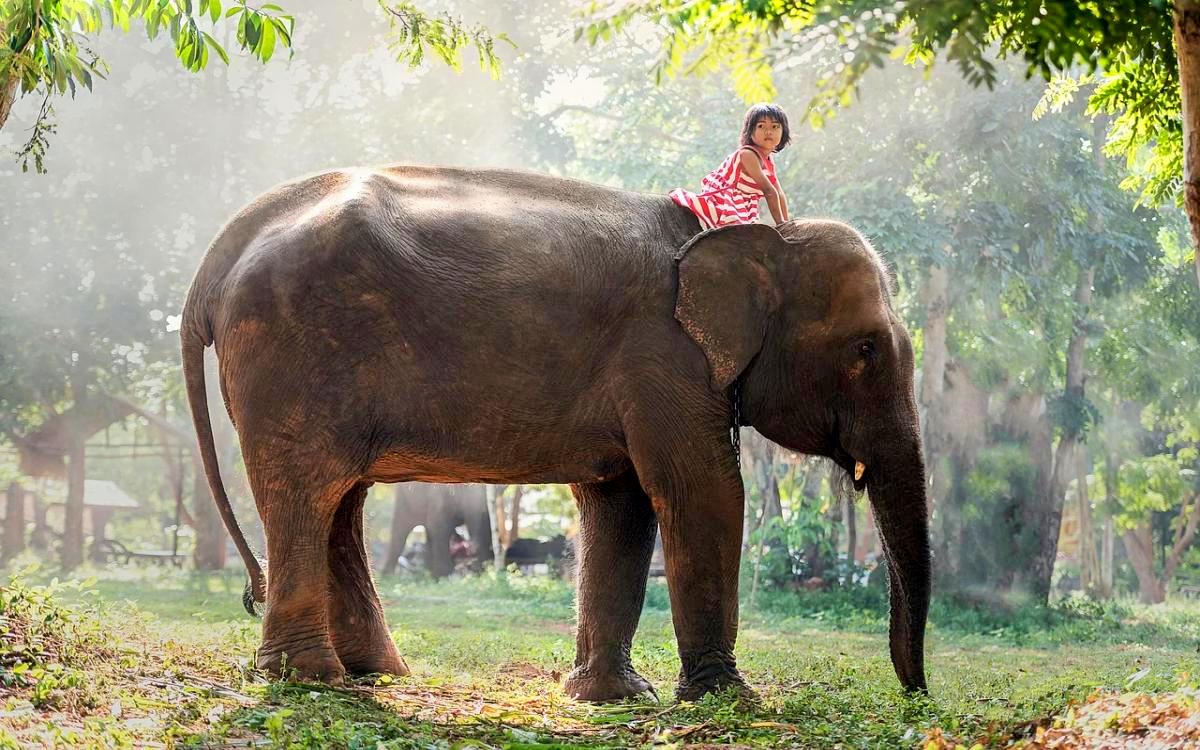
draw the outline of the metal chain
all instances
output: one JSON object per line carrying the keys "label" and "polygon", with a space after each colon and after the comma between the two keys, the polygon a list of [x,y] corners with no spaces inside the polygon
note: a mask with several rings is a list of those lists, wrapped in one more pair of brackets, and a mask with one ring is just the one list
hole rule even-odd
{"label": "metal chain", "polygon": [[730,432],[730,436],[735,458],[739,471],[741,467],[740,444],[740,426],[741,422],[740,413],[740,389],[741,381],[740,377],[734,380],[732,391],[732,406],[733,422]]}

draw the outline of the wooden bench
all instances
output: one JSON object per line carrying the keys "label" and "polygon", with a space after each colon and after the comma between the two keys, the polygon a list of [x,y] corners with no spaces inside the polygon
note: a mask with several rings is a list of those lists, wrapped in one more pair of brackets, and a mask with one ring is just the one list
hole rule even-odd
{"label": "wooden bench", "polygon": [[100,543],[107,554],[115,561],[122,564],[126,564],[137,560],[154,562],[160,564],[170,564],[180,568],[187,557],[186,553],[162,549],[132,550],[116,540],[107,539]]}

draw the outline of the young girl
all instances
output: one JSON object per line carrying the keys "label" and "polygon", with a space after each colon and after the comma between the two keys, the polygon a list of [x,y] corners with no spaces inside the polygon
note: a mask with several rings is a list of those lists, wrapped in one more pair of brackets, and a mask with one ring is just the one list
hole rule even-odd
{"label": "young girl", "polygon": [[668,194],[676,203],[689,209],[697,216],[703,229],[757,222],[759,214],[759,201],[764,198],[776,225],[789,219],[786,198],[777,180],[771,154],[782,150],[791,139],[786,115],[779,106],[772,104],[757,104],[747,111],[741,132],[740,147],[726,158],[719,167],[702,180],[702,193],[697,194],[678,188]]}

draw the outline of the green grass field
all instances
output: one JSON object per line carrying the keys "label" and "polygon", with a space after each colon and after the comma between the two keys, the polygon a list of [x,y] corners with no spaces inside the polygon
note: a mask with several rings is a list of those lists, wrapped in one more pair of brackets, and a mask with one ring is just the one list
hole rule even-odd
{"label": "green grass field", "polygon": [[1004,615],[986,614],[939,599],[933,608],[928,644],[929,698],[902,695],[887,656],[886,606],[881,593],[865,589],[847,593],[760,593],[753,611],[743,604],[738,664],[761,698],[755,706],[716,696],[694,705],[671,702],[677,663],[665,585],[652,583],[634,650],[634,665],[653,682],[662,700],[591,706],[564,699],[558,682],[573,660],[573,593],[565,582],[509,575],[434,583],[386,578],[379,583],[393,633],[414,674],[398,680],[367,680],[344,689],[285,682],[267,683],[251,669],[260,624],[240,610],[240,578],[137,569],[107,573],[88,588],[43,592],[44,573],[4,588],[0,746],[417,748],[486,747],[530,748],[679,746],[824,747],[856,748],[1005,746],[1072,721],[1071,707],[1099,689],[1190,695],[1200,671],[1200,606],[1181,604],[1153,608],[1080,602]]}

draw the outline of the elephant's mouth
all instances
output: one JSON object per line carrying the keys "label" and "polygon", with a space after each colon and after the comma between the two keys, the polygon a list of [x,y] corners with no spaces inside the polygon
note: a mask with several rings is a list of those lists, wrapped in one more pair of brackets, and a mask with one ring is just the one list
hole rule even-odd
{"label": "elephant's mouth", "polygon": [[835,416],[828,455],[839,467],[845,471],[857,492],[865,491],[870,475],[870,470],[867,464],[858,459],[846,450],[842,445],[839,422],[838,418]]}

